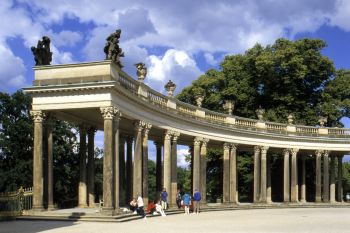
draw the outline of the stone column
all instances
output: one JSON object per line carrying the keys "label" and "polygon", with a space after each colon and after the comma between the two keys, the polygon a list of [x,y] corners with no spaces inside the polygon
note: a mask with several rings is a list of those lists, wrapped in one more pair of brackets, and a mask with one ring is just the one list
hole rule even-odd
{"label": "stone column", "polygon": [[329,202],[329,153],[328,151],[324,151],[323,164],[323,201],[325,202]]}
{"label": "stone column", "polygon": [[174,132],[173,135],[172,139],[171,154],[171,189],[169,198],[171,207],[176,205],[177,181],[177,140],[180,134]]}
{"label": "stone column", "polygon": [[306,179],[305,181],[306,173],[306,168],[305,163],[306,157],[304,156],[301,157],[302,161],[302,173],[301,194],[301,199],[300,201],[304,203],[306,202]]}
{"label": "stone column", "polygon": [[271,155],[267,155],[266,161],[267,173],[267,185],[266,198],[266,202],[268,203],[272,203],[272,197],[271,180]]}
{"label": "stone column", "polygon": [[44,113],[41,111],[31,111],[30,113],[33,118],[34,122],[34,137],[33,160],[33,210],[43,210],[43,161],[42,163],[43,157],[43,125]]}
{"label": "stone column", "polygon": [[237,148],[235,144],[231,144],[230,147],[230,157],[229,162],[230,166],[229,170],[230,170],[230,193],[230,202],[236,204],[238,203],[237,186]]}
{"label": "stone column", "polygon": [[194,140],[194,145],[193,170],[193,187],[194,193],[197,189],[199,192],[200,186],[200,147],[202,138],[196,137]]}
{"label": "stone column", "polygon": [[133,196],[133,169],[132,152],[132,148],[133,138],[129,136],[126,139],[127,144],[126,149],[127,147],[126,166],[126,197],[127,203],[130,202]]}
{"label": "stone column", "polygon": [[206,204],[206,192],[207,194],[206,187],[206,175],[207,163],[206,159],[207,151],[207,144],[209,140],[207,139],[203,139],[202,142],[200,150],[200,191],[202,199],[201,202],[202,204]]}
{"label": "stone column", "polygon": [[291,171],[291,202],[298,202],[298,176],[297,157],[297,152],[300,150],[298,149],[295,148],[291,149],[291,164],[292,162]]}
{"label": "stone column", "polygon": [[114,133],[113,120],[115,116],[120,111],[114,107],[102,107],[101,111],[104,121],[104,147],[103,170],[103,212],[110,212],[114,209],[113,188],[113,182],[114,176],[113,172],[114,170],[113,157],[115,151],[113,147],[116,146],[114,140]]}
{"label": "stone column", "polygon": [[143,172],[142,165],[142,131],[144,126],[142,121],[138,121],[134,123],[135,128],[135,132],[134,153],[134,157],[133,178],[133,197],[137,198],[138,195],[142,195],[142,170]]}
{"label": "stone column", "polygon": [[290,202],[290,172],[289,157],[289,153],[290,153],[289,149],[285,149],[283,150],[284,158],[284,202]]}
{"label": "stone column", "polygon": [[81,127],[80,125],[80,131],[79,133],[80,137],[79,156],[79,175],[80,173],[79,180],[78,201],[78,206],[79,208],[83,208],[87,207],[87,196],[86,169],[87,165],[86,162],[87,158],[86,149],[86,126],[82,125]]}
{"label": "stone column", "polygon": [[[163,177],[163,188],[165,188],[168,194],[168,196],[171,192],[171,133],[169,130],[165,132],[164,139],[164,159],[163,170],[164,168]],[[168,201],[170,200],[169,198]]]}
{"label": "stone column", "polygon": [[317,150],[315,154],[316,154],[316,183],[316,194],[315,200],[316,202],[320,202],[322,201],[321,190],[321,158],[322,152],[321,150]]}
{"label": "stone column", "polygon": [[343,156],[341,155],[342,156],[338,156],[338,172],[337,189],[337,193],[338,201],[341,202],[343,201],[343,192],[342,181],[343,177],[342,166],[342,162]]}
{"label": "stone column", "polygon": [[335,203],[336,199],[335,198],[335,156],[331,156],[330,159],[331,159],[330,168],[330,202]]}
{"label": "stone column", "polygon": [[48,209],[50,210],[54,209],[53,194],[53,135],[52,130],[53,124],[52,119],[49,119],[49,121],[46,125],[47,141],[47,188],[47,193]]}
{"label": "stone column", "polygon": [[119,181],[120,199],[120,204],[124,206],[124,205],[128,205],[129,202],[127,198],[126,197],[126,171],[125,166],[126,168],[125,159],[125,143],[126,139],[124,135],[119,137],[119,164],[120,172]]}
{"label": "stone column", "polygon": [[157,196],[162,190],[162,185],[161,180],[162,182],[162,146],[161,142],[154,142],[154,143],[156,147],[156,186]]}
{"label": "stone column", "polygon": [[88,130],[88,177],[88,183],[87,181],[88,187],[88,203],[90,208],[94,208],[95,206],[95,180],[95,172],[94,143],[94,138],[96,130],[92,127],[91,126]]}
{"label": "stone column", "polygon": [[223,151],[223,201],[224,203],[228,203],[230,200],[230,144],[228,143],[224,143],[223,148],[224,148]]}
{"label": "stone column", "polygon": [[113,125],[114,136],[114,154],[113,159],[114,163],[113,167],[114,179],[114,209],[118,212],[120,204],[120,150],[119,152],[120,146],[120,137],[119,139],[120,132],[119,127],[121,114],[119,112],[115,114]]}
{"label": "stone column", "polygon": [[253,199],[254,203],[259,202],[260,198],[260,146],[255,146],[254,149],[254,182]]}
{"label": "stone column", "polygon": [[261,146],[261,173],[260,194],[260,201],[266,203],[267,201],[267,153],[268,147],[263,146],[262,148]]}
{"label": "stone column", "polygon": [[144,123],[143,141],[142,144],[142,156],[143,154],[142,163],[142,193],[145,205],[148,205],[148,138],[149,130],[151,129],[152,125],[148,123]]}

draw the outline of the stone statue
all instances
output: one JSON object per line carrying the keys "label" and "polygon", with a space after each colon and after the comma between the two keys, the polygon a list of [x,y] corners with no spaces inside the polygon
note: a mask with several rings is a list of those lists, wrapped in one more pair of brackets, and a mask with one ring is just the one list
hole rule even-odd
{"label": "stone statue", "polygon": [[143,82],[147,74],[147,68],[144,63],[140,63],[142,62],[135,64],[137,71],[138,80],[141,82]]}
{"label": "stone statue", "polygon": [[50,65],[50,64],[52,60],[52,53],[50,50],[50,38],[46,36],[43,36],[41,41],[40,39],[37,44],[37,47],[32,46],[31,49],[32,52],[34,56],[35,64],[37,66],[46,65]]}
{"label": "stone statue", "polygon": [[121,33],[121,31],[122,30],[118,29],[116,31],[109,36],[107,37],[106,42],[107,40],[105,47],[104,46],[104,51],[106,55],[106,60],[111,60],[115,63],[116,63],[121,69],[123,66],[120,60],[120,57],[124,57],[124,54],[119,46],[119,41]]}

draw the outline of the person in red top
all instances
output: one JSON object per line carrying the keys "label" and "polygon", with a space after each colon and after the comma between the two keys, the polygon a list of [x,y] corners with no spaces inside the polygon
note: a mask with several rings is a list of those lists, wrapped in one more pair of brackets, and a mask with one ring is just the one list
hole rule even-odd
{"label": "person in red top", "polygon": [[156,210],[156,206],[153,201],[149,201],[147,208],[146,213],[153,214]]}

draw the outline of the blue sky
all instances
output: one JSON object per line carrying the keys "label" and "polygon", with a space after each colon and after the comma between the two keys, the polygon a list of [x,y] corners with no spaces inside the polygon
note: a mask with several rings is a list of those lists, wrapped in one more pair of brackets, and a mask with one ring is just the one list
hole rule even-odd
{"label": "blue sky", "polygon": [[122,28],[121,46],[125,54],[123,61],[125,66],[124,70],[134,77],[136,77],[134,63],[145,62],[148,68],[147,84],[163,93],[163,86],[170,79],[177,83],[178,91],[195,79],[209,68],[217,68],[219,63],[226,54],[242,53],[256,43],[260,43],[264,45],[273,43],[277,38],[284,37],[292,40],[307,37],[324,39],[329,46],[322,52],[331,58],[337,68],[350,68],[350,1],[342,0],[222,0],[213,1],[197,0],[186,1],[182,0],[172,1],[150,0],[146,1],[134,0],[123,1],[111,0],[88,1],[84,0],[0,0],[0,16],[1,20],[0,35],[0,91],[11,93],[19,88],[31,85],[33,78],[32,68],[34,61],[30,48],[44,35],[48,35],[52,40],[53,64],[71,63],[100,60],[104,58],[103,49],[106,37],[117,28]]}

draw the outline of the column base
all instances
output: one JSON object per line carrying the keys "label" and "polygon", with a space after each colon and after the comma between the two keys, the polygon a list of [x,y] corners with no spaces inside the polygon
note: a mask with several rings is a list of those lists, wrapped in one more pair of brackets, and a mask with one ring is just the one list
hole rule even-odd
{"label": "column base", "polygon": [[89,207],[85,204],[80,204],[79,203],[78,208],[86,208]]}
{"label": "column base", "polygon": [[102,207],[102,211],[100,212],[102,215],[109,216],[113,216],[115,211],[114,208],[110,207]]}
{"label": "column base", "polygon": [[35,211],[44,211],[44,207],[42,205],[38,206],[34,206],[33,204],[32,210]]}
{"label": "column base", "polygon": [[55,205],[48,205],[47,210],[49,211],[57,209]]}

